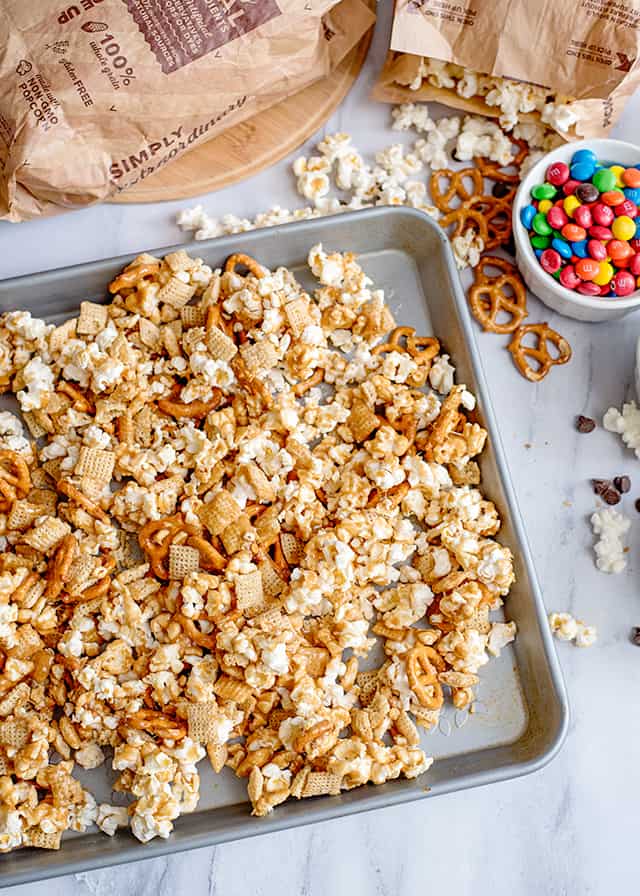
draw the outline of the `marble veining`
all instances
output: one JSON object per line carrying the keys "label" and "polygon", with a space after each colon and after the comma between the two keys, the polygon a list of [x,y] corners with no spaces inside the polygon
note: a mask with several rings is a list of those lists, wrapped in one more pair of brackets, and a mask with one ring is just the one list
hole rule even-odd
{"label": "marble veining", "polygon": [[[569,340],[575,353],[569,366],[556,369],[537,387],[518,376],[505,349],[506,337],[476,333],[511,472],[548,610],[567,610],[599,628],[598,645],[583,650],[558,642],[572,713],[569,737],[557,760],[540,772],[523,779],[239,842],[15,888],[15,896],[169,896],[186,893],[190,896],[326,896],[410,896],[425,891],[500,896],[636,893],[640,782],[637,757],[640,734],[640,649],[629,642],[630,627],[640,624],[638,585],[640,518],[632,505],[640,493],[640,463],[617,437],[601,428],[586,436],[573,429],[574,415],[584,413],[600,421],[607,408],[633,396],[634,345],[640,330],[640,316],[605,324],[584,324],[561,318],[531,299],[529,321],[546,320]],[[191,203],[173,202],[134,206],[101,205],[62,217],[19,225],[0,224],[0,278],[179,242],[183,237],[173,222],[177,209]],[[371,152],[409,136],[391,132],[389,108],[367,100],[388,44],[390,2],[384,4],[366,67],[353,91],[323,130],[348,130],[361,150]],[[588,519],[596,504],[588,479],[629,474],[633,488],[621,506],[632,519],[628,569],[619,576],[606,576],[595,569]],[[244,183],[198,200],[213,214],[252,215],[275,204],[293,207],[299,203],[288,159]],[[640,142],[640,96],[630,102],[614,136]]]}

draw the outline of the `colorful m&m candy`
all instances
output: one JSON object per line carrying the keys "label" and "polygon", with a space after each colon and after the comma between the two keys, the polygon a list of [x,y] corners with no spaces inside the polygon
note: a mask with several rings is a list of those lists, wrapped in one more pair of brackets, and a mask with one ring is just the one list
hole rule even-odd
{"label": "colorful m&m candy", "polygon": [[546,170],[544,182],[532,186],[529,203],[520,211],[521,223],[527,231],[534,254],[542,269],[566,288],[587,296],[618,297],[628,296],[640,287],[640,168],[623,166],[614,162],[602,162],[590,149],[580,149],[574,153],[569,163],[559,161],[551,163]]}

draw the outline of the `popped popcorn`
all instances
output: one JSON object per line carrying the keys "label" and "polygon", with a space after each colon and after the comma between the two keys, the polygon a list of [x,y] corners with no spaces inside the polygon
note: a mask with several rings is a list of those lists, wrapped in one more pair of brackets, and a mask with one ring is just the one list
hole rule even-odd
{"label": "popped popcorn", "polygon": [[597,640],[597,629],[593,626],[589,626],[576,619],[569,613],[551,613],[548,618],[552,633],[560,640],[573,642],[577,647],[586,647],[593,646]]}
{"label": "popped popcorn", "polygon": [[631,527],[631,520],[622,513],[612,508],[605,508],[594,513],[591,517],[591,523],[594,535],[600,536],[594,546],[597,568],[606,573],[621,573],[627,566],[626,552],[622,540]]}
{"label": "popped popcorn", "polygon": [[[284,801],[425,773],[432,761],[422,749],[417,726],[432,728],[448,696],[457,708],[473,702],[478,670],[516,635],[513,623],[489,622],[514,580],[511,552],[493,539],[501,523],[496,508],[458,472],[483,450],[486,433],[466,417],[476,403],[433,337],[433,357],[404,348],[385,300],[353,255],[315,245],[307,262],[320,285],[308,292],[285,267],[269,271],[247,256],[234,256],[218,271],[178,250],[161,259],[141,254],[110,285],[111,305],[82,304],[80,317],[54,328],[15,312],[0,318],[0,338],[15,349],[6,384],[18,394],[39,441],[30,443],[17,416],[0,413],[4,483],[0,516],[0,648],[5,652],[1,768],[0,850],[46,844],[56,849],[66,830],[83,831],[94,823],[109,837],[126,825],[141,842],[169,837],[179,816],[198,808],[200,762],[206,754],[216,774],[227,766],[246,779],[253,814],[264,816]],[[395,146],[377,156],[375,203],[407,188],[421,204],[426,196],[409,180],[422,163]],[[321,155],[297,161],[298,177],[317,177],[342,164],[341,177],[362,185],[363,168],[344,134],[323,140]],[[103,765],[110,749],[115,791],[128,795],[128,808],[97,802],[75,777],[75,766],[90,771]],[[218,227],[199,209],[180,218],[184,227]],[[362,671],[379,637],[385,659],[375,670]],[[251,223],[229,218],[224,225],[243,230]],[[443,398],[416,387],[427,381]],[[32,347],[18,355],[16,337]],[[586,626],[580,643],[595,636]]]}
{"label": "popped popcorn", "polygon": [[603,418],[604,428],[620,435],[624,444],[629,448],[640,458],[640,410],[633,400],[623,404],[621,412],[612,407],[607,410]]}

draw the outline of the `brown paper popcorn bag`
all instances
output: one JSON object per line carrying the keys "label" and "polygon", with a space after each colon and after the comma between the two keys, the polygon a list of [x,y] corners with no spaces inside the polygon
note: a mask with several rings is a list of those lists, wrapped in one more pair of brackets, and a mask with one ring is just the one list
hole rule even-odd
{"label": "brown paper popcorn bag", "polygon": [[363,0],[192,0],[36,0],[0,0],[0,219],[19,221],[83,206],[121,192],[191,148],[329,74],[374,22],[374,15]]}
{"label": "brown paper popcorn bag", "polygon": [[626,101],[640,83],[640,0],[481,0],[456,0],[397,0],[389,55],[373,95],[376,99],[392,102],[434,100],[467,112],[501,117],[501,123],[510,130],[514,125],[512,112],[505,114],[498,104],[507,92],[523,91],[523,84],[490,83],[488,76],[548,88],[532,92],[530,100],[520,104],[526,107],[517,113],[519,121],[542,121],[566,139],[605,136],[620,115]]}

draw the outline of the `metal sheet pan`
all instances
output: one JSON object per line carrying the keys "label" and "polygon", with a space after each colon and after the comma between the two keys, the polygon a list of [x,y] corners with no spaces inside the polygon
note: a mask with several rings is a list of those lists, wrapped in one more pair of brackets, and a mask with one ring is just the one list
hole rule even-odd
{"label": "metal sheet pan", "polygon": [[[565,692],[529,550],[500,439],[500,426],[491,406],[467,307],[448,240],[440,228],[422,212],[403,208],[379,208],[276,227],[220,239],[180,245],[215,268],[233,251],[246,251],[268,266],[287,265],[311,286],[305,262],[309,248],[319,241],[332,250],[353,250],[377,286],[383,288],[398,323],[414,326],[420,334],[436,333],[456,364],[458,381],[466,383],[477,395],[479,414],[489,432],[489,444],[482,457],[483,492],[497,504],[504,522],[500,537],[514,551],[517,580],[507,601],[507,615],[517,623],[519,632],[516,642],[482,669],[477,714],[471,715],[448,706],[437,730],[423,736],[423,747],[437,759],[432,768],[416,780],[396,780],[379,787],[369,785],[336,796],[286,802],[265,819],[250,818],[245,786],[227,769],[218,777],[202,762],[201,800],[197,812],[179,818],[171,838],[141,845],[126,831],[109,838],[99,832],[70,835],[59,852],[24,849],[0,857],[0,885],[6,886],[213,844],[477,786],[533,772],[549,762],[562,745],[569,721]],[[0,310],[27,309],[56,323],[77,312],[80,300],[107,301],[106,285],[131,258],[124,256],[0,282]],[[111,773],[104,769],[79,775],[99,800],[110,800]]]}

